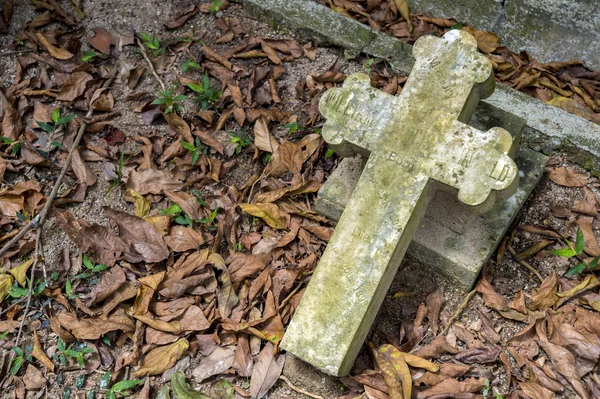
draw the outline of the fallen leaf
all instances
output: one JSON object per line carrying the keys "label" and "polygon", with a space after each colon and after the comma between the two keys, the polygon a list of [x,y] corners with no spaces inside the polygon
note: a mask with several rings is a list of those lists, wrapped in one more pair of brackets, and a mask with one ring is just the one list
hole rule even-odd
{"label": "fallen leaf", "polygon": [[134,190],[142,195],[151,194],[162,194],[168,191],[174,191],[182,188],[182,184],[179,180],[175,179],[172,173],[166,169],[159,170],[155,169],[147,169],[139,170],[130,171],[126,186]]}
{"label": "fallen leaf", "polygon": [[9,270],[9,272],[19,284],[22,287],[26,287],[27,281],[27,271],[33,263],[35,259],[31,258],[20,265],[16,267]]}
{"label": "fallen leaf", "polygon": [[[210,397],[203,394],[193,389],[186,381],[185,374],[178,370],[171,378],[171,387],[174,393],[175,399],[211,399]],[[168,399],[168,386],[166,386],[166,396],[159,399]]]}
{"label": "fallen leaf", "polygon": [[554,393],[547,389],[536,383],[528,382],[519,382],[519,386],[525,393],[528,396],[532,399],[551,399],[555,397]]}
{"label": "fallen leaf", "polygon": [[551,180],[555,183],[562,186],[571,187],[582,187],[588,184],[589,180],[586,174],[577,171],[573,169],[569,169],[564,167],[557,168],[549,169],[548,174]]}
{"label": "fallen leaf", "polygon": [[7,297],[8,293],[12,286],[14,281],[14,279],[11,275],[2,273],[0,273],[0,303]]}
{"label": "fallen leaf", "polygon": [[190,227],[178,226],[172,227],[169,235],[164,238],[169,248],[176,252],[183,252],[194,249],[199,249],[204,242],[202,235]]}
{"label": "fallen leaf", "polygon": [[454,358],[459,361],[465,363],[469,364],[478,363],[495,363],[501,351],[498,348],[490,346],[482,346],[480,347],[475,347],[464,350],[455,355]]}
{"label": "fallen leaf", "polygon": [[450,398],[454,397],[459,398],[475,398],[480,396],[460,396],[461,393],[470,393],[479,392],[484,388],[485,384],[484,379],[468,378],[462,381],[459,381],[453,378],[449,378],[431,388],[421,391],[417,393],[417,399],[442,398]]}
{"label": "fallen leaf", "polygon": [[288,222],[288,218],[284,212],[276,205],[272,203],[258,203],[254,204],[239,204],[242,211],[256,217],[263,219],[268,225],[274,229],[282,229],[287,227]]}
{"label": "fallen leaf", "polygon": [[84,93],[87,87],[87,83],[93,79],[92,75],[85,72],[73,72],[65,81],[58,94],[56,100],[61,101],[72,102]]}
{"label": "fallen leaf", "polygon": [[137,377],[149,375],[156,375],[160,374],[174,366],[184,353],[189,347],[189,343],[186,338],[181,338],[172,344],[158,347],[151,350],[144,356],[139,367],[132,373]]}
{"label": "fallen leaf", "polygon": [[120,266],[116,265],[104,273],[96,285],[95,284],[86,299],[86,305],[89,307],[94,305],[102,301],[117,291],[126,281],[126,276],[124,271]]}
{"label": "fallen leaf", "polygon": [[499,295],[488,280],[485,273],[482,273],[481,277],[475,289],[482,294],[485,305],[490,308],[500,311],[506,310],[508,308],[506,299]]}
{"label": "fallen leaf", "polygon": [[261,117],[256,120],[254,128],[254,143],[257,148],[263,151],[272,153],[276,152],[279,147],[279,142],[273,137],[269,131],[268,126],[268,121],[263,117]]}
{"label": "fallen leaf", "polygon": [[111,331],[122,331],[126,333],[133,333],[135,330],[135,325],[131,319],[126,315],[124,310],[117,308],[110,316],[101,315],[95,318],[78,318],[74,315],[70,313],[64,312],[57,316],[58,320],[64,329],[71,332],[77,339],[94,340],[98,339],[103,335]]}
{"label": "fallen leaf", "polygon": [[29,391],[43,389],[46,385],[46,379],[41,372],[41,371],[31,364],[28,364],[26,371],[23,377],[23,381],[25,385],[25,388]]}
{"label": "fallen leaf", "polygon": [[594,233],[592,225],[594,221],[594,218],[590,216],[581,216],[577,218],[577,223],[581,230],[583,234],[585,243],[584,251],[591,256],[595,257],[600,255],[600,246],[597,241]]}
{"label": "fallen leaf", "polygon": [[110,45],[116,45],[116,39],[113,35],[102,28],[94,28],[93,31],[95,35],[92,37],[87,37],[88,43],[97,50],[109,56],[110,52]]}
{"label": "fallen leaf", "polygon": [[396,7],[398,10],[400,14],[405,20],[408,25],[409,32],[413,31],[412,17],[410,11],[409,6],[406,0],[394,0]]}
{"label": "fallen leaf", "polygon": [[73,54],[66,50],[61,48],[56,47],[49,42],[43,34],[38,32],[36,35],[37,38],[42,47],[53,57],[60,60],[65,60],[73,58]]}
{"label": "fallen leaf", "polygon": [[556,272],[554,271],[543,281],[539,289],[534,289],[532,293],[531,300],[529,308],[533,310],[541,310],[553,307],[555,305],[559,298],[557,294],[558,286],[558,277]]}
{"label": "fallen leaf", "polygon": [[93,186],[96,182],[96,177],[89,167],[84,161],[81,156],[78,148],[74,148],[72,152],[72,161],[71,166],[78,180],[83,184],[87,186]]}
{"label": "fallen leaf", "polygon": [[34,331],[34,341],[32,350],[31,355],[35,358],[49,370],[52,372],[54,371],[54,365],[52,361],[48,357],[41,346],[39,340],[36,329]]}
{"label": "fallen leaf", "polygon": [[161,234],[157,232],[154,227],[143,219],[136,216],[127,214],[127,213],[105,208],[106,214],[118,225],[121,238],[130,245],[133,250],[140,255],[143,260],[150,263],[159,262],[165,259],[169,256],[169,250]]}
{"label": "fallen leaf", "polygon": [[[392,365],[397,379],[401,382],[402,390],[401,388],[402,395],[404,399],[410,399],[412,394],[412,377],[403,353],[393,346],[388,344],[377,347],[377,356]],[[390,377],[386,380],[385,375],[386,371],[382,370],[384,373],[384,379],[387,381]],[[418,357],[413,355],[413,360]],[[420,359],[425,362],[425,359]]]}
{"label": "fallen leaf", "polygon": [[285,359],[285,355],[281,354],[274,356],[274,348],[273,344],[268,342],[259,354],[256,359],[251,377],[249,391],[253,399],[262,398],[276,382],[282,372]]}
{"label": "fallen leaf", "polygon": [[235,349],[231,347],[216,347],[210,354],[209,356],[203,358],[198,365],[193,371],[192,374],[197,381],[199,383],[210,377],[224,372],[231,367],[232,364],[235,357]]}
{"label": "fallen leaf", "polygon": [[426,301],[428,311],[427,315],[431,325],[432,334],[437,335],[438,328],[439,314],[442,307],[444,303],[444,289],[441,285],[439,288],[432,292],[427,296]]}

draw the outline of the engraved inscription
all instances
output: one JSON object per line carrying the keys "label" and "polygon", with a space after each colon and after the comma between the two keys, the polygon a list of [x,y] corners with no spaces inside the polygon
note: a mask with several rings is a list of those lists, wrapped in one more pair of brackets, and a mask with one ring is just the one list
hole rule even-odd
{"label": "engraved inscription", "polygon": [[506,180],[509,174],[510,170],[510,169],[509,165],[504,164],[504,163],[496,162],[493,169],[492,170],[489,174],[490,177],[498,181],[502,182]]}
{"label": "engraved inscription", "polygon": [[397,165],[402,166],[408,169],[409,172],[412,172],[415,168],[415,164],[411,161],[404,158],[399,157],[397,153],[390,151],[389,155],[386,159],[397,164]]}
{"label": "engraved inscription", "polygon": [[341,115],[345,115],[351,120],[357,122],[367,128],[372,127],[374,117],[372,113],[375,110],[365,109],[361,110],[359,106],[359,100],[353,92],[347,93],[339,91],[340,92],[333,92],[328,99],[328,106],[330,106],[333,111]]}

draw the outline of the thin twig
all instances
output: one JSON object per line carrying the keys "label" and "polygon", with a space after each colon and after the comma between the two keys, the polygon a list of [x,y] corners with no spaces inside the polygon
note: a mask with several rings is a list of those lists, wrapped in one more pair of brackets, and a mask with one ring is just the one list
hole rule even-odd
{"label": "thin twig", "polygon": [[468,304],[473,295],[477,292],[475,289],[468,293],[466,297],[459,307],[457,309],[448,322],[441,334],[442,335],[446,334],[453,322],[459,318],[462,312]]}
{"label": "thin twig", "polygon": [[26,298],[27,297],[24,297],[13,303],[8,307],[0,312],[0,316],[4,315],[6,313],[17,305],[23,302]]}
{"label": "thin twig", "polygon": [[507,247],[512,256],[513,256],[518,263],[525,267],[534,274],[535,274],[538,279],[543,283],[544,279],[543,278],[538,271],[529,264],[526,262],[522,260],[518,260],[516,251],[511,247],[513,246],[508,245]]}
{"label": "thin twig", "polygon": [[165,85],[160,78],[156,72],[156,71],[151,61],[148,56],[146,51],[141,42],[138,38],[137,43],[143,56],[147,63],[151,72],[154,76],[161,86],[163,91],[167,90],[166,89]]}
{"label": "thin twig", "polygon": [[17,55],[29,53],[30,53],[34,51],[30,49],[25,49],[27,50],[19,50],[3,52],[0,53],[0,57],[13,55]]}
{"label": "thin twig", "polygon": [[290,388],[298,393],[308,396],[311,398],[316,399],[325,399],[325,398],[319,395],[312,394],[302,389],[297,387],[286,377],[282,375],[278,377],[280,378],[279,379],[283,380]]}

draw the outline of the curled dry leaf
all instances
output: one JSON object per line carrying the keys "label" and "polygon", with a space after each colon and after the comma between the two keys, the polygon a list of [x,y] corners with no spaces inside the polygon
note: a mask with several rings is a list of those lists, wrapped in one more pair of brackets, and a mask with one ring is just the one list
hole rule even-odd
{"label": "curled dry leaf", "polygon": [[34,341],[32,350],[31,355],[35,358],[49,370],[52,372],[54,371],[54,365],[52,361],[48,357],[44,351],[39,341],[38,335],[36,330],[34,330]]}
{"label": "curled dry leaf", "polygon": [[539,289],[534,289],[532,294],[531,301],[528,307],[533,310],[541,310],[553,307],[557,302],[559,298],[557,294],[558,286],[558,276],[556,272],[554,272],[545,279]]}
{"label": "curled dry leaf", "polygon": [[484,302],[486,306],[497,310],[502,311],[507,309],[507,303],[506,299],[499,295],[488,280],[484,271],[475,289],[482,294]]}
{"label": "curled dry leaf", "polygon": [[199,249],[200,245],[204,242],[202,235],[190,227],[178,226],[171,227],[170,235],[164,238],[169,248],[176,252],[183,252],[194,249]]}
{"label": "curled dry leaf", "polygon": [[38,32],[36,35],[37,38],[42,47],[53,57],[60,60],[65,60],[73,58],[73,54],[66,50],[61,48],[56,47],[49,42],[43,34]]}
{"label": "curled dry leaf", "polygon": [[139,169],[134,171],[130,172],[127,182],[127,188],[130,188],[142,195],[151,194],[161,194],[165,192],[179,190],[183,185],[180,180],[175,179],[172,173],[166,169],[159,170],[155,169]]}
{"label": "curled dry leaf", "polygon": [[279,147],[279,142],[273,137],[269,131],[268,127],[268,123],[266,119],[262,116],[256,120],[254,128],[254,143],[257,148],[261,150],[266,152],[275,153]]}
{"label": "curled dry leaf", "polygon": [[224,372],[230,368],[235,357],[235,348],[229,347],[217,347],[207,356],[202,359],[197,367],[193,370],[192,374],[199,383],[213,375],[217,375]]}
{"label": "curled dry leaf", "polygon": [[189,347],[189,343],[186,338],[181,338],[169,345],[161,346],[153,349],[148,352],[143,359],[138,369],[135,370],[133,374],[138,377],[149,375],[156,375],[160,374],[174,366]]}
{"label": "curled dry leaf", "polygon": [[256,217],[263,219],[268,225],[274,229],[283,229],[287,227],[288,223],[288,216],[276,205],[272,203],[258,203],[254,204],[241,204],[239,205],[242,211]]}
{"label": "curled dry leaf", "polygon": [[557,168],[551,169],[547,172],[550,178],[556,184],[568,187],[582,187],[588,184],[589,180],[586,174],[577,171],[573,169],[569,169],[564,167]]}
{"label": "curled dry leaf", "polygon": [[65,81],[56,98],[59,101],[65,101],[70,102],[76,99],[84,93],[87,87],[87,83],[93,79],[92,75],[85,72],[73,72]]}
{"label": "curled dry leaf", "polygon": [[108,316],[102,315],[96,318],[78,318],[74,315],[66,312],[62,313],[57,316],[58,320],[63,328],[71,332],[77,339],[93,340],[98,339],[103,335],[111,331],[122,331],[125,333],[133,333],[135,330],[135,325],[131,319],[126,315],[124,310],[117,308],[113,313]]}
{"label": "curled dry leaf", "polygon": [[253,369],[250,382],[250,394],[253,399],[262,398],[275,383],[281,374],[285,359],[285,354],[274,355],[274,348],[273,344],[268,342],[256,358],[256,362]]}
{"label": "curled dry leaf", "polygon": [[25,374],[23,377],[23,381],[27,390],[30,391],[38,390],[44,388],[46,385],[46,379],[40,370],[31,364],[28,364]]}

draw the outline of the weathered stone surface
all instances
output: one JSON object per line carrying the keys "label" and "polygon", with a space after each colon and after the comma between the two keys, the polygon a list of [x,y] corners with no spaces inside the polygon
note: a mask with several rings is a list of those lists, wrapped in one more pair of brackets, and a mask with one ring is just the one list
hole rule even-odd
{"label": "weathered stone surface", "polygon": [[428,199],[429,182],[433,179],[458,190],[458,197],[464,204],[489,210],[496,194],[512,195],[518,186],[518,169],[508,153],[514,148],[512,138],[506,130],[496,127],[484,132],[467,125],[480,99],[490,95],[495,87],[490,60],[478,52],[475,39],[464,31],[452,30],[441,39],[433,36],[420,37],[413,48],[416,63],[400,96],[392,96],[371,87],[369,76],[357,73],[348,77],[341,88],[331,89],[322,97],[319,108],[327,121],[323,127],[323,138],[341,155],[365,154],[369,157],[355,190],[318,265],[282,342],[283,348],[329,374],[345,375],[351,367],[419,222]]}
{"label": "weathered stone surface", "polygon": [[[259,18],[266,19],[298,32],[305,37],[345,47],[356,53],[360,52],[387,60],[395,72],[408,75],[414,63],[410,46],[384,33],[373,30],[357,21],[348,18],[311,0],[244,0],[245,8]],[[528,120],[524,133],[524,140],[534,142],[536,150],[556,150],[567,151],[575,155],[572,160],[583,164],[600,156],[600,126],[561,109],[547,105],[536,99],[500,84],[493,95],[483,101]],[[472,7],[473,1],[466,1],[467,7]],[[595,168],[600,170],[600,164]]]}
{"label": "weathered stone surface", "polygon": [[[474,212],[457,201],[455,193],[440,191],[434,193],[410,245],[406,254],[420,261],[426,266],[451,279],[458,285],[467,290],[471,288],[478,276],[482,266],[486,264],[514,219],[543,174],[548,157],[527,148],[522,148],[517,151],[515,160],[520,172],[519,188],[515,194],[506,200],[499,201],[488,211],[482,214]],[[363,159],[358,156],[343,159],[319,191],[315,210],[335,221],[339,220],[344,209],[353,192],[363,167]]]}

